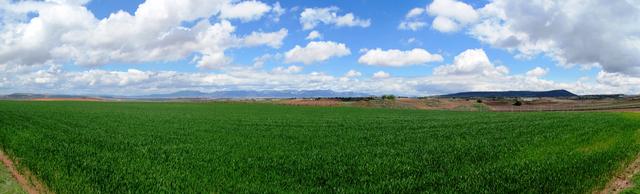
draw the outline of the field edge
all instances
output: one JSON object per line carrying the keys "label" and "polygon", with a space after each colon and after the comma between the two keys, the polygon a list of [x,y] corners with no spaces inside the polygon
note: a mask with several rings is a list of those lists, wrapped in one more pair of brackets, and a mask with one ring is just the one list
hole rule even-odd
{"label": "field edge", "polygon": [[4,150],[0,149],[0,159],[7,171],[11,174],[11,178],[21,187],[24,192],[31,194],[51,193],[42,182],[38,180],[35,176],[31,175],[31,173],[21,173],[17,168],[14,162],[8,154]]}

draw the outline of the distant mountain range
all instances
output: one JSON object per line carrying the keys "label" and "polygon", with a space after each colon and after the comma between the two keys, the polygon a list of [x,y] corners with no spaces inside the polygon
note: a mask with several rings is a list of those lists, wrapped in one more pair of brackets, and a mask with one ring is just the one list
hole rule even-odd
{"label": "distant mountain range", "polygon": [[214,99],[219,98],[317,98],[340,97],[366,97],[371,95],[365,93],[349,92],[338,92],[330,90],[265,90],[261,91],[247,90],[236,90],[234,91],[219,91],[208,93],[197,91],[182,91],[166,94],[158,94],[129,97],[132,98],[152,99],[157,98],[210,98]]}
{"label": "distant mountain range", "polygon": [[506,97],[510,98],[519,97],[577,97],[578,95],[572,93],[566,90],[553,90],[549,91],[487,91],[469,92],[465,92],[443,95],[440,97],[449,97],[466,98],[481,97],[485,98],[500,97]]}

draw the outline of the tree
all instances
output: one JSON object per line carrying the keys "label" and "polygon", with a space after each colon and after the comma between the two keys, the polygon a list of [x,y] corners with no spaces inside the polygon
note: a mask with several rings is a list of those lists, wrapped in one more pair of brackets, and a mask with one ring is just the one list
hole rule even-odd
{"label": "tree", "polygon": [[382,95],[382,99],[385,100],[395,100],[396,96],[391,94],[387,95]]}
{"label": "tree", "polygon": [[522,102],[518,100],[516,100],[516,102],[512,105],[517,106],[521,106],[522,104]]}

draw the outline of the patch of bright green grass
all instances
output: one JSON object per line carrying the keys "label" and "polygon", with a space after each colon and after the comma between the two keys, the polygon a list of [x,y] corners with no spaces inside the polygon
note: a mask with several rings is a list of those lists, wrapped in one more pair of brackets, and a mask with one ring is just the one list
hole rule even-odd
{"label": "patch of bright green grass", "polygon": [[284,106],[280,105],[237,103],[31,102],[0,101],[0,144],[9,155],[20,159],[20,166],[28,169],[56,193],[217,193],[305,193],[309,192],[336,193],[422,193],[586,193],[602,187],[627,162],[633,160],[640,149],[637,130],[640,120],[621,113],[533,112],[519,113],[434,111],[337,107]]}
{"label": "patch of bright green grass", "polygon": [[15,180],[10,173],[6,168],[4,165],[0,164],[0,194],[21,194],[26,193]]}

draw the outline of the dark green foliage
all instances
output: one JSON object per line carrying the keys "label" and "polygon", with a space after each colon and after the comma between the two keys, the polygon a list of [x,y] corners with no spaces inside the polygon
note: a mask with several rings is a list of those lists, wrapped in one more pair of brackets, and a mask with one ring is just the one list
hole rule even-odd
{"label": "dark green foliage", "polygon": [[512,105],[517,106],[521,106],[522,104],[522,102],[518,100]]}
{"label": "dark green foliage", "polygon": [[638,142],[640,122],[634,115],[619,113],[562,113],[556,112],[526,113],[461,112],[324,107],[304,107],[235,103],[117,103],[95,102],[22,102],[0,101],[0,146],[21,163],[19,167],[29,169],[57,193],[316,193],[350,193],[354,192],[375,193],[586,193],[605,184],[624,163],[632,160],[640,149]]}
{"label": "dark green foliage", "polygon": [[381,99],[382,98],[384,100],[395,100],[396,98],[396,96],[394,95],[382,95]]}

